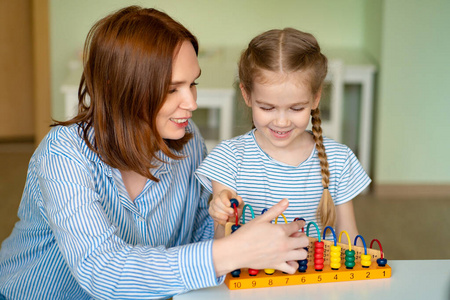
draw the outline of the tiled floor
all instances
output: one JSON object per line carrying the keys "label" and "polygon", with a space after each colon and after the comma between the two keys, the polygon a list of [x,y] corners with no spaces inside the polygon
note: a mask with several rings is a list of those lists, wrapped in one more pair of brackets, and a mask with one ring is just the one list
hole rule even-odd
{"label": "tiled floor", "polygon": [[[450,197],[433,198],[429,197],[418,197],[398,199],[386,196],[380,197],[368,194],[357,197],[354,202],[356,216],[360,234],[367,240],[379,239],[382,244],[387,259],[450,259]],[[33,152],[33,146],[29,144],[0,144],[0,241],[6,238],[10,233],[17,219],[16,215],[25,181],[28,162]]]}

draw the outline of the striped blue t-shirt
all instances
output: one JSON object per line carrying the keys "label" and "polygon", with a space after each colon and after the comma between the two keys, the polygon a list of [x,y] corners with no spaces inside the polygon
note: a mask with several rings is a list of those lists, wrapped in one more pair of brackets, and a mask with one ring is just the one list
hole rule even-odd
{"label": "striped blue t-shirt", "polygon": [[[181,151],[185,158],[181,160],[172,160],[159,152],[159,157],[167,162],[154,169],[153,174],[161,181],[157,182],[148,180],[141,194],[133,201],[129,198],[119,172],[101,161],[98,155],[91,151],[80,136],[76,125],[55,127],[49,132],[31,158],[25,187],[18,214],[20,220],[15,226],[12,233],[2,244],[0,255],[0,293],[11,299],[140,299],[163,298],[190,290],[217,285],[224,279],[216,277],[212,257],[213,223],[207,212],[209,194],[195,178],[194,172],[206,154],[206,149],[195,125],[190,124],[187,129],[195,135]],[[93,140],[92,130],[89,139]]]}
{"label": "striped blue t-shirt", "polygon": [[[289,223],[297,217],[306,219],[306,223],[313,222],[320,226],[315,214],[323,192],[320,162],[315,148],[307,159],[298,166],[292,166],[273,159],[260,148],[255,139],[255,129],[246,134],[221,142],[207,157],[196,172],[197,177],[206,188],[212,192],[211,179],[228,187],[242,197],[244,202],[253,208],[255,215],[261,214],[262,210],[271,207],[284,198],[288,198],[290,207],[283,213]],[[336,205],[342,204],[352,199],[367,187],[371,181],[354,154],[349,148],[330,139],[324,137],[324,144],[327,154],[330,173],[329,191]],[[310,236],[318,237],[314,226],[310,226]],[[252,218],[248,208],[245,212],[245,220],[248,221]],[[278,222],[284,223],[283,217],[279,217]],[[321,233],[324,228],[320,228]]]}

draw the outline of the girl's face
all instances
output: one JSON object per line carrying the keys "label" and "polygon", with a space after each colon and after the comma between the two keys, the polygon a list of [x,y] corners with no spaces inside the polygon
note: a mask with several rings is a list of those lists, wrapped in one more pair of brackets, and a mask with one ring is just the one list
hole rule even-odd
{"label": "girl's face", "polygon": [[181,138],[185,135],[185,129],[188,124],[188,119],[192,118],[192,113],[197,107],[196,101],[197,97],[196,83],[195,81],[200,75],[200,69],[195,51],[191,43],[187,41],[182,43],[179,51],[174,60],[172,70],[172,77],[168,94],[162,107],[156,117],[156,126],[158,131],[162,138],[166,139],[177,140]]}
{"label": "girl's face", "polygon": [[320,92],[315,95],[313,95],[304,73],[298,72],[287,75],[274,72],[264,71],[262,73],[264,80],[258,82],[254,82],[252,92],[248,96],[241,85],[241,90],[247,105],[252,109],[253,122],[256,128],[255,134],[259,145],[266,151],[280,150],[280,148],[291,150],[295,149],[301,145],[304,138],[308,133],[304,133],[310,121],[311,110],[316,109],[320,100]]}

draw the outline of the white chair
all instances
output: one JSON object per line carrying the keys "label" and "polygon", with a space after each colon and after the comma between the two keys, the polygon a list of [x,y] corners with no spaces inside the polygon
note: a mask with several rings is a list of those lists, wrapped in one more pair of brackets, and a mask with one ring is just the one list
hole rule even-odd
{"label": "white chair", "polygon": [[[321,125],[322,131],[324,136],[331,138],[338,142],[342,143],[343,129],[343,108],[344,66],[343,62],[340,60],[330,60],[328,63],[328,73],[325,79],[325,84],[331,84],[331,92],[329,96],[330,101],[329,106],[329,118],[324,118],[323,113],[321,117],[322,124]],[[322,112],[323,103],[322,102],[319,106]],[[310,121],[308,128],[311,130],[312,126]]]}
{"label": "white chair", "polygon": [[[209,151],[215,146],[223,140],[229,139],[233,137],[233,105],[235,92],[233,88],[225,89],[217,89],[213,88],[209,89],[199,88],[197,91],[197,104],[198,108],[203,108],[208,109],[208,118],[207,122],[209,128],[215,128],[219,127],[219,131],[218,140],[205,140],[205,143]],[[221,123],[217,123],[219,119]]]}

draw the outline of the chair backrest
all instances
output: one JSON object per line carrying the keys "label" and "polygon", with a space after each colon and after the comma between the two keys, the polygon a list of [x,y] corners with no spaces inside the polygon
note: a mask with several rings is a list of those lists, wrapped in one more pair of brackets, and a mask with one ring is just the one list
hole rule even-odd
{"label": "chair backrest", "polygon": [[[343,89],[344,91],[343,81],[344,63],[340,60],[330,60],[328,63],[328,73],[324,84],[329,84],[331,88],[329,96],[329,103],[324,101],[324,93],[322,93],[322,98],[321,103],[319,106],[322,112],[321,117],[322,124],[321,124],[323,136],[330,138],[338,142],[342,142],[343,120]],[[312,129],[311,120],[308,129]],[[329,104],[326,108],[325,104]]]}

